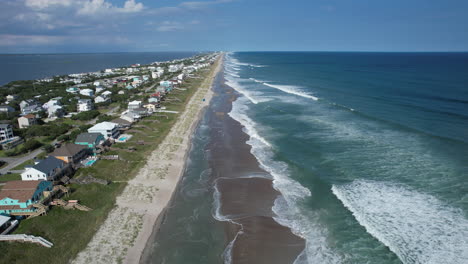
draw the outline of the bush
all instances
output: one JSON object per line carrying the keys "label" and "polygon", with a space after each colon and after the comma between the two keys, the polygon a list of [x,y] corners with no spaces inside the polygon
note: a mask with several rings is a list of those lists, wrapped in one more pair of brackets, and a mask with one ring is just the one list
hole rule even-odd
{"label": "bush", "polygon": [[66,141],[70,140],[70,135],[66,134],[64,135],[62,135],[58,137],[57,138],[58,141]]}
{"label": "bush", "polygon": [[53,146],[49,144],[48,144],[44,146],[43,145],[43,150],[47,152],[48,153],[50,153],[55,150],[54,146]]}
{"label": "bush", "polygon": [[113,118],[113,117],[105,114],[100,116],[99,117],[97,121],[98,122],[110,121],[115,118]]}
{"label": "bush", "polygon": [[25,133],[24,134],[26,138],[31,138],[36,137],[45,136],[49,139],[52,140],[56,138],[61,135],[65,134],[70,128],[70,125],[66,124],[62,124],[58,125],[56,124],[53,124],[49,125],[36,125],[29,127]]}
{"label": "bush", "polygon": [[39,148],[39,147],[43,144],[38,141],[34,139],[32,139],[25,142],[25,143],[11,150],[5,152],[5,155],[8,156],[14,156],[26,153],[32,150]]}
{"label": "bush", "polygon": [[97,110],[92,110],[90,111],[82,112],[75,115],[70,118],[73,120],[77,120],[86,121],[91,120],[96,117],[100,115],[100,112]]}

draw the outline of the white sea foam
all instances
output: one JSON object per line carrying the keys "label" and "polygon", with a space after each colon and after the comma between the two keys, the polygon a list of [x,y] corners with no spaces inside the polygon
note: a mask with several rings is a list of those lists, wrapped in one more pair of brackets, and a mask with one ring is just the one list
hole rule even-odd
{"label": "white sea foam", "polygon": [[259,93],[254,91],[250,91],[248,90],[238,82],[234,80],[229,78],[225,78],[226,80],[226,84],[234,89],[238,92],[240,93],[250,100],[252,103],[257,104],[261,102],[265,102],[269,100],[270,99],[264,98],[260,98],[255,95],[259,95]]}
{"label": "white sea foam", "polygon": [[359,223],[372,235],[388,247],[400,258],[403,263],[454,263],[468,263],[468,220],[463,216],[462,212],[445,204],[432,196],[418,192],[402,185],[384,182],[357,180],[349,184],[332,186],[332,191],[353,214]]}
{"label": "white sea foam", "polygon": [[266,86],[280,90],[287,93],[292,94],[317,101],[319,98],[316,97],[308,94],[300,90],[300,87],[292,85],[282,85],[272,84],[265,82],[261,83]]}
{"label": "white sea foam", "polygon": [[234,221],[227,216],[222,215],[221,210],[221,194],[218,189],[217,184],[218,179],[214,182],[214,186],[213,199],[214,197],[213,204],[214,212],[213,217],[217,220],[223,222],[229,222],[240,226],[240,229],[232,241],[228,244],[223,253],[223,257],[224,261],[225,264],[231,264],[232,262],[232,249],[235,242],[238,236],[243,233],[243,226],[240,224]]}
{"label": "white sea foam", "polygon": [[264,81],[258,80],[254,78],[248,78],[251,80],[257,83],[262,83],[263,85]]}
{"label": "white sea foam", "polygon": [[260,65],[251,63],[247,63],[241,62],[237,59],[231,56],[229,56],[229,63],[235,65],[242,66],[253,67],[257,68],[266,67],[265,65]]}
{"label": "white sea foam", "polygon": [[266,139],[261,136],[257,128],[259,125],[247,116],[248,107],[244,98],[241,97],[233,103],[233,108],[229,115],[243,125],[245,132],[251,137],[246,143],[252,146],[251,152],[256,158],[262,168],[273,176],[273,187],[282,194],[276,201],[272,209],[278,217],[273,218],[280,224],[291,228],[293,233],[306,239],[306,252],[301,254],[296,263],[300,263],[301,260],[307,259],[307,261],[321,263],[340,263],[340,257],[335,254],[327,245],[326,238],[326,228],[322,226],[318,226],[317,221],[311,221],[311,217],[307,214],[299,209],[298,204],[311,194],[309,190],[289,177],[290,174],[287,163],[273,160],[273,147]]}

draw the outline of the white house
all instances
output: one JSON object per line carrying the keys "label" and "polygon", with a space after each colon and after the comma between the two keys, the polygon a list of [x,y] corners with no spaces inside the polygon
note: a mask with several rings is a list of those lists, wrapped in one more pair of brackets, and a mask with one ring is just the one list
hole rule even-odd
{"label": "white house", "polygon": [[105,88],[101,86],[97,86],[99,87],[96,87],[96,94],[97,94],[105,90]]}
{"label": "white house", "polygon": [[101,95],[97,96],[94,100],[95,103],[102,103],[110,101],[111,98],[110,97],[112,93],[113,92],[108,91],[104,91]]}
{"label": "white house", "polygon": [[79,99],[77,105],[77,111],[79,112],[83,112],[93,110],[93,103],[91,99]]}
{"label": "white house", "polygon": [[31,114],[28,114],[18,118],[18,122],[19,128],[25,128],[35,124],[37,124],[37,120],[35,115]]}
{"label": "white house", "polygon": [[12,125],[8,124],[0,124],[0,142],[2,142],[13,138],[14,137],[13,133],[13,129]]}
{"label": "white house", "polygon": [[91,89],[90,89],[86,88],[88,89],[83,89],[79,91],[80,94],[86,96],[92,97],[94,95],[94,91]]}
{"label": "white house", "polygon": [[141,108],[142,106],[142,101],[138,101],[134,100],[136,101],[132,101],[128,103],[128,110],[132,110],[134,109]]}
{"label": "white house", "polygon": [[60,105],[53,105],[47,109],[48,115],[49,118],[56,117],[62,117],[64,115],[64,111],[62,106]]}
{"label": "white house", "polygon": [[92,84],[95,86],[99,86],[102,84],[98,81],[96,81]]}
{"label": "white house", "polygon": [[120,133],[118,129],[118,124],[110,122],[101,122],[88,129],[89,134],[90,133],[99,133],[103,135],[105,139],[111,138],[115,139],[118,138],[118,137]]}
{"label": "white house", "polygon": [[8,102],[13,101],[18,99],[18,95],[8,95],[7,94],[6,99]]}
{"label": "white house", "polygon": [[61,172],[65,165],[64,161],[63,161],[52,156],[48,156],[45,160],[40,161],[30,168],[26,168],[24,172],[20,174],[23,181],[44,180],[54,180]]}

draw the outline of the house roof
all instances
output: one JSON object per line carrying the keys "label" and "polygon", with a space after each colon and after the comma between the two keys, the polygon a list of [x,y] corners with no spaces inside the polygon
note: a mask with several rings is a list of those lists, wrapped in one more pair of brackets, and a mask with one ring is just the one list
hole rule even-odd
{"label": "house roof", "polygon": [[78,135],[75,141],[76,142],[85,142],[90,144],[94,144],[98,138],[98,137],[102,137],[102,134],[100,133],[82,133]]}
{"label": "house roof", "polygon": [[10,217],[5,216],[1,215],[0,216],[0,226],[1,226],[8,222],[9,220],[10,222]]}
{"label": "house roof", "polygon": [[124,126],[128,126],[132,124],[133,123],[129,121],[121,118],[117,118],[113,120],[112,121],[116,123]]}
{"label": "house roof", "polygon": [[78,153],[83,150],[87,148],[86,146],[76,144],[68,143],[61,146],[61,147],[54,150],[50,155],[53,156],[66,156],[68,157],[76,155]]}
{"label": "house roof", "polygon": [[38,186],[41,182],[42,181],[23,181],[19,180],[17,181],[10,181],[6,182],[2,189],[0,191],[0,200],[8,197],[15,200],[19,200],[21,202],[25,202],[31,198],[34,194]]}
{"label": "house roof", "polygon": [[117,124],[110,122],[106,122],[108,121],[99,123],[88,129],[88,131],[99,130],[110,130],[114,129],[117,125]]}
{"label": "house roof", "polygon": [[36,118],[36,116],[32,114],[28,114],[21,117],[29,119],[33,118]]}
{"label": "house roof", "polygon": [[64,162],[63,161],[52,156],[50,156],[48,157],[32,167],[33,168],[44,173],[48,173],[54,169],[62,166]]}
{"label": "house roof", "polygon": [[0,128],[7,128],[12,126],[9,124],[0,124]]}

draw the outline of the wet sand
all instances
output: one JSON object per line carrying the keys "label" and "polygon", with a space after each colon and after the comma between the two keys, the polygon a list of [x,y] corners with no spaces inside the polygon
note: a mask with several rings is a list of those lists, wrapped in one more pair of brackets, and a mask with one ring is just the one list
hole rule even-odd
{"label": "wet sand", "polygon": [[261,264],[292,263],[303,250],[305,246],[305,241],[292,233],[290,229],[281,225],[274,221],[272,207],[276,198],[281,194],[273,188],[271,177],[267,172],[260,168],[257,159],[250,153],[251,147],[245,143],[250,138],[242,130],[242,126],[228,115],[232,107],[232,102],[237,98],[234,90],[223,83],[214,86],[216,95],[210,107],[210,115],[211,141],[207,148],[211,151],[210,166],[213,170],[212,175],[213,183],[220,196],[220,205],[219,212],[225,220],[225,230],[228,243],[235,239],[231,250],[227,250],[227,254],[231,253],[230,256],[232,263],[252,263]]}

